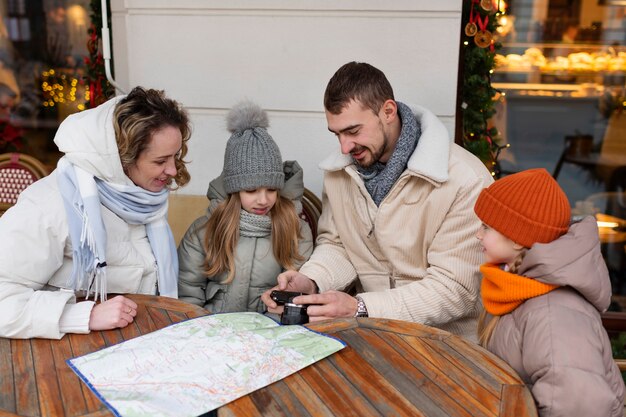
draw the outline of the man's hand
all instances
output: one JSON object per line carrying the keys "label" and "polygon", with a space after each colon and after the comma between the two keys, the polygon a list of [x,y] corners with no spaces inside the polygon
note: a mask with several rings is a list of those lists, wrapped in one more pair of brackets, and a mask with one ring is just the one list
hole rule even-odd
{"label": "man's hand", "polygon": [[275,290],[300,292],[308,294],[315,293],[317,290],[317,286],[314,281],[305,275],[291,269],[290,271],[286,271],[280,274],[277,278],[278,285],[262,294],[261,299],[265,304],[267,306],[270,313],[275,313],[280,314],[283,310],[283,306],[278,306],[270,297],[271,292]]}
{"label": "man's hand", "polygon": [[310,322],[318,321],[341,317],[354,317],[357,310],[357,299],[343,292],[331,290],[320,294],[314,294],[298,296],[293,299],[294,304],[309,304],[307,311]]}
{"label": "man's hand", "polygon": [[122,328],[133,322],[137,312],[137,304],[133,301],[122,296],[116,296],[116,297],[96,305],[92,308],[89,324],[89,330],[107,330],[117,328]]}

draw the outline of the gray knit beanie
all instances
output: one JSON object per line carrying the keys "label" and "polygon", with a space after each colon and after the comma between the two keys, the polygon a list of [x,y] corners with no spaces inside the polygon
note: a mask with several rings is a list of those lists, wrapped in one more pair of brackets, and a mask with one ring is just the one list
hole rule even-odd
{"label": "gray knit beanie", "polygon": [[222,174],[225,191],[229,194],[245,190],[251,190],[263,187],[278,189],[282,189],[284,185],[284,177],[282,160],[279,148],[267,131],[269,124],[267,113],[257,105],[248,101],[244,101],[233,107],[227,115],[227,128],[232,134],[227,143],[224,159],[224,165]]}

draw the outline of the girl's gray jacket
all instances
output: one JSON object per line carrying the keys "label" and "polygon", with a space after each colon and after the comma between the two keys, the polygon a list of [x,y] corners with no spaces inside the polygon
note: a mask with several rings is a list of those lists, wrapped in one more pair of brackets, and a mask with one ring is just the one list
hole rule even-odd
{"label": "girl's gray jacket", "polygon": [[610,305],[611,287],[607,269],[601,254],[596,222],[594,218],[588,216],[583,221],[573,224],[567,234],[548,244],[535,244],[527,253],[517,274],[562,287],[548,293],[528,300],[510,313],[501,317],[487,348],[510,364],[530,388],[537,404],[540,417],[588,417],[592,416],[623,417],[624,384],[618,368],[613,359],[611,346],[600,315]]}
{"label": "girl's gray jacket", "polygon": [[[189,227],[178,248],[179,266],[179,299],[207,308],[211,313],[248,311],[265,312],[265,307],[260,298],[263,292],[277,285],[277,277],[284,269],[278,263],[273,255],[271,236],[257,238],[240,236],[236,247],[235,272],[234,280],[228,284],[220,284],[227,276],[227,272],[208,278],[204,273],[205,252],[203,245],[206,233],[206,223],[217,204],[226,198],[221,176],[210,182],[207,196],[211,202],[206,215],[199,218]],[[297,161],[284,162],[285,184],[280,194],[294,201],[299,215],[301,211],[301,201],[304,191],[303,172]],[[302,237],[299,241],[299,252],[305,261],[313,251],[312,233],[307,223],[300,218],[300,232]]]}

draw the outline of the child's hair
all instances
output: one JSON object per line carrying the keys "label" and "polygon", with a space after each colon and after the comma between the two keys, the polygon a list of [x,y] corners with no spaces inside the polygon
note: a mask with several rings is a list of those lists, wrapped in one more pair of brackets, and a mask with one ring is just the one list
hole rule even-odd
{"label": "child's hair", "polygon": [[[483,309],[480,314],[478,320],[478,327],[477,331],[478,335],[478,344],[486,349],[489,342],[501,316],[491,316],[491,319],[487,322],[488,316],[487,310]],[[509,271],[509,272],[514,274],[517,273],[527,251],[527,249],[522,249],[518,254],[514,262]]]}
{"label": "child's hair", "polygon": [[[209,278],[228,270],[227,278],[220,283],[226,284],[233,281],[235,274],[235,251],[239,237],[240,211],[242,207],[239,193],[233,193],[217,206],[207,223],[204,247],[206,253],[205,262],[205,273]],[[298,242],[301,237],[299,220],[293,201],[281,196],[278,191],[277,200],[270,212],[273,255],[279,264],[286,269],[293,269],[296,262],[304,260],[298,250]]]}

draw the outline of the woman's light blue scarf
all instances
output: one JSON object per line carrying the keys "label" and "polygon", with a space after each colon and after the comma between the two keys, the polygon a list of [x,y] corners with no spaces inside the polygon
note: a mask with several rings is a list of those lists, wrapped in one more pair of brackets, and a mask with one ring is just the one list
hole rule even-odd
{"label": "woman's light blue scarf", "polygon": [[61,158],[58,164],[58,182],[65,206],[73,251],[73,269],[67,285],[77,291],[84,290],[87,295],[93,290],[96,301],[99,294],[102,300],[106,300],[107,289],[106,282],[106,249],[107,237],[101,213],[101,204],[130,224],[145,224],[147,236],[157,263],[158,285],[160,295],[177,298],[178,261],[175,244],[171,230],[167,222],[168,198],[169,191],[165,189],[157,193],[148,191],[135,185],[124,185],[109,183],[95,177],[86,171]]}

